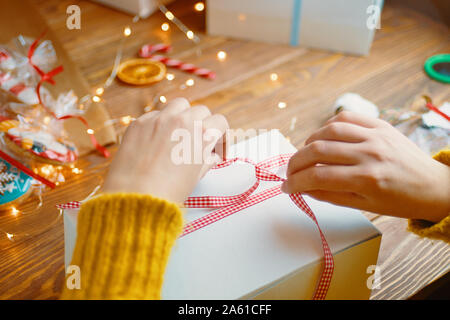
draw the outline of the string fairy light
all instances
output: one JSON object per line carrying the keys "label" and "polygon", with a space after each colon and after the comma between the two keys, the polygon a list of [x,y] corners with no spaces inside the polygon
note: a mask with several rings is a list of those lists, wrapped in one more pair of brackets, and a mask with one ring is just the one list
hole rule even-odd
{"label": "string fairy light", "polygon": [[[101,100],[100,96],[104,93],[105,89],[109,87],[115,79],[120,63],[122,59],[125,40],[132,34],[132,30],[130,26],[126,26],[123,30],[123,37],[121,40],[115,56],[114,63],[111,73],[102,86],[99,86],[95,91],[95,95],[86,95],[80,99],[79,108],[80,110],[84,109],[84,101],[92,100],[94,102],[100,102]],[[159,9],[169,21],[175,24],[175,26],[185,34],[187,38],[197,44],[199,43],[200,39],[197,35],[184,24],[164,5],[157,1]],[[167,97],[161,93],[153,98],[153,104],[149,104],[144,107],[144,112],[149,112],[153,110],[155,105],[158,101],[162,103],[167,103]],[[116,123],[120,123],[125,126],[135,119],[128,115],[118,118],[120,119],[111,119],[105,122],[104,126]],[[185,83],[181,84],[179,88],[182,90],[188,87],[194,86],[195,82],[193,79],[188,79]],[[204,2],[197,2],[194,7],[196,11],[203,11],[205,7]],[[161,24],[161,30],[166,31],[170,30],[170,24],[166,22]],[[170,82],[175,79],[175,75],[171,73],[168,73],[165,78]],[[223,61],[226,57],[226,53],[222,50],[218,55],[219,60]],[[139,14],[133,17],[133,24],[140,20]],[[90,128],[85,131],[89,134],[94,134],[94,130]],[[165,89],[174,89],[173,85],[172,85]],[[164,92],[168,91],[170,90],[164,90]]]}
{"label": "string fairy light", "polygon": [[11,208],[11,212],[13,216],[17,216],[20,211],[13,206]]}
{"label": "string fairy light", "polygon": [[220,51],[217,53],[217,57],[219,61],[224,61],[226,59],[227,55],[228,54],[224,51]]}
{"label": "string fairy light", "polygon": [[271,81],[277,81],[278,79],[278,74],[276,73],[271,73],[270,76]]}
{"label": "string fairy light", "polygon": [[123,33],[125,37],[129,37],[131,34],[131,29],[128,25],[126,28],[125,26]]}
{"label": "string fairy light", "polygon": [[129,125],[132,121],[136,120],[134,118],[129,115],[128,116],[124,116],[120,118],[120,123],[124,125]]}
{"label": "string fairy light", "polygon": [[81,174],[82,172],[82,170],[78,168],[74,167],[72,170],[73,173],[77,174]]}
{"label": "string fairy light", "polygon": [[286,102],[280,101],[278,104],[278,108],[283,109],[287,107],[287,106]]}
{"label": "string fairy light", "polygon": [[14,235],[6,232],[6,235],[9,240],[13,241],[13,239]]}
{"label": "string fairy light", "polygon": [[104,88],[102,87],[98,87],[100,88],[97,88],[95,92],[97,96],[101,96],[104,92]]}
{"label": "string fairy light", "polygon": [[183,32],[189,40],[191,40],[196,44],[200,42],[200,38],[191,30],[184,25],[172,12],[167,9],[167,7],[160,3],[159,4],[159,10],[164,14],[166,18],[177,26],[177,28]]}
{"label": "string fairy light", "polygon": [[187,38],[191,40],[193,39],[195,35],[194,35],[193,31],[190,30],[186,32],[186,34]]}
{"label": "string fairy light", "polygon": [[161,25],[161,29],[164,31],[168,31],[170,28],[169,24],[166,22]]}
{"label": "string fairy light", "polygon": [[199,12],[203,11],[205,7],[203,2],[198,2],[194,5],[194,9]]}

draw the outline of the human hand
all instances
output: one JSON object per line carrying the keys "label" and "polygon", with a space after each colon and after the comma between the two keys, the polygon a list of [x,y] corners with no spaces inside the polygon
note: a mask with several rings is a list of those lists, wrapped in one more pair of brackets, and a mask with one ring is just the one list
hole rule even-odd
{"label": "human hand", "polygon": [[420,150],[416,145],[387,122],[344,111],[334,117],[306,140],[305,145],[290,160],[287,172],[287,179],[282,186],[282,190],[287,193],[300,192],[311,196],[316,199],[378,213],[407,218],[421,219],[437,222],[446,217],[450,212],[450,168],[432,158]]}
{"label": "human hand", "polygon": [[[204,106],[197,106],[191,107],[188,101],[182,97],[172,100],[162,111],[152,111],[140,117],[130,125],[125,134],[121,145],[112,163],[103,188],[103,192],[133,192],[153,195],[180,204],[184,201],[193,190],[199,179],[215,164],[222,159],[214,151],[216,144],[220,143],[220,139],[228,128],[228,123],[224,116],[218,114],[212,115],[208,108]],[[190,150],[180,150],[180,143],[176,139],[181,137],[189,137],[182,145]]]}

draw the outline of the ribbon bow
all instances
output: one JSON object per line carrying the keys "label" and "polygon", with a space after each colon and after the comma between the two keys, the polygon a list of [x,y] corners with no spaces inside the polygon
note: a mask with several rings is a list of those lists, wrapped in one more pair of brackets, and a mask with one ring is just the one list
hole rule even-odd
{"label": "ribbon bow", "polygon": [[[38,44],[41,38],[45,35],[45,30],[31,45],[28,52],[28,59],[29,63],[40,76],[40,80],[36,88],[36,92],[39,102],[46,111],[52,115],[55,119],[60,120],[75,118],[79,120],[89,129],[88,121],[84,117],[77,115],[66,115],[61,117],[57,117],[55,113],[46,106],[41,99],[40,90],[41,87],[44,82],[47,82],[53,85],[55,84],[53,77],[63,71],[63,66],[61,65],[46,73],[33,63],[32,58],[34,54]],[[99,144],[93,133],[88,133],[92,143],[97,150],[105,157],[109,157],[109,151],[104,147]]]}
{"label": "ribbon bow", "polygon": [[[258,188],[260,181],[266,181],[281,182],[287,179],[278,176],[269,170],[285,166],[289,161],[293,154],[285,154],[270,158],[256,164],[252,160],[244,158],[234,158],[226,160],[211,169],[219,169],[227,167],[236,162],[240,161],[254,166],[255,171],[256,181],[248,190],[240,194],[229,196],[200,196],[190,197],[184,202],[184,206],[190,208],[218,208],[218,209],[200,218],[186,224],[183,229],[181,237],[185,236],[208,225],[218,221],[244,209],[281,194],[281,185],[277,185],[255,194],[252,193]],[[334,269],[334,259],[330,248],[315,216],[313,212],[305,201],[300,193],[290,194],[291,200],[315,223],[320,234],[325,260],[325,264],[313,298],[316,300],[321,300],[325,299],[331,280]],[[76,209],[81,206],[81,202],[71,202],[56,206],[60,209]]]}

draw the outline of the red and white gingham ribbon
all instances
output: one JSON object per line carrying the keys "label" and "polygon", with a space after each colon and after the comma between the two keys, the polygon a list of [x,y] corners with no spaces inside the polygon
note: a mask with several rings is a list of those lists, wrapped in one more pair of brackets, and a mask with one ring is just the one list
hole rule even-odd
{"label": "red and white gingham ribbon", "polygon": [[156,52],[160,52],[165,53],[171,50],[170,45],[160,44],[151,45],[147,44],[142,47],[139,52],[139,56],[143,58],[148,58],[155,61],[158,61],[164,64],[168,67],[175,68],[185,72],[189,73],[205,78],[210,79],[214,79],[216,75],[213,71],[205,68],[200,68],[190,63],[186,63],[179,60],[170,58],[166,56],[159,55],[155,55]]}
{"label": "red and white gingham ribbon", "polygon": [[[235,158],[226,160],[212,169],[218,169],[226,167],[238,161],[244,162],[252,165],[255,169],[256,183],[247,190],[241,194],[229,196],[205,196],[189,197],[184,203],[185,207],[192,208],[220,208],[200,218],[190,222],[185,225],[182,232],[181,237],[185,236],[208,225],[216,222],[244,209],[273,197],[282,194],[281,185],[277,185],[255,194],[252,193],[257,189],[261,181],[268,181],[281,182],[285,179],[276,175],[271,170],[287,165],[292,154],[286,154],[273,157],[258,163],[245,158]],[[300,193],[290,194],[290,197],[295,204],[311,218],[318,228],[321,238],[325,261],[324,268],[315,292],[313,299],[318,300],[324,300],[330,285],[334,269],[334,259],[330,248],[315,216],[313,212],[305,201]],[[56,206],[61,209],[76,209],[81,206],[81,202],[71,202]]]}

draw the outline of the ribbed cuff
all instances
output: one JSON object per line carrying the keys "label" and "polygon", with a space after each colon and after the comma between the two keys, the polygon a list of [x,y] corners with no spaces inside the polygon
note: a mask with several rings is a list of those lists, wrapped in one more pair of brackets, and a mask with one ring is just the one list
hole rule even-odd
{"label": "ribbed cuff", "polygon": [[173,203],[147,195],[120,193],[113,194],[103,194],[83,204],[78,217],[77,240],[71,265],[76,265],[80,267],[81,281],[81,289],[64,289],[62,299],[159,299],[165,269],[171,249],[182,228],[183,221],[180,209]]}
{"label": "ribbed cuff", "polygon": [[429,238],[433,239],[442,240],[450,243],[450,216],[448,216],[436,224],[428,221],[422,220],[414,220],[410,219],[408,225],[408,230],[420,236]]}

